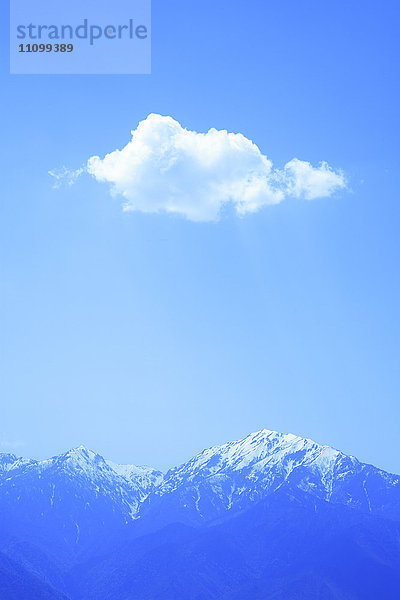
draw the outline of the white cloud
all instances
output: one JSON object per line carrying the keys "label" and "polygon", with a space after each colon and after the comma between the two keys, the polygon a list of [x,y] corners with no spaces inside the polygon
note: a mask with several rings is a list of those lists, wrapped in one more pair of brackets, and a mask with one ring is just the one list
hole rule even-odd
{"label": "white cloud", "polygon": [[54,179],[53,187],[56,189],[60,188],[64,184],[70,186],[74,184],[80,175],[84,173],[86,169],[84,167],[74,170],[69,169],[64,166],[62,169],[56,170],[51,170],[47,173],[52,176]]}
{"label": "white cloud", "polygon": [[323,162],[315,168],[308,162],[293,159],[280,170],[274,169],[271,162],[254,143],[242,135],[211,129],[206,133],[199,133],[185,129],[174,119],[151,113],[132,133],[132,140],[121,150],[115,150],[102,159],[97,156],[91,157],[87,164],[87,171],[100,182],[111,183],[113,193],[124,197],[124,210],[151,213],[167,212],[181,215],[192,221],[217,221],[222,207],[228,203],[232,204],[238,214],[254,212],[267,205],[278,204],[289,196],[310,199],[328,196],[345,186],[344,175]]}
{"label": "white cloud", "polygon": [[338,189],[343,188],[345,184],[344,178],[342,172],[336,172],[325,162],[321,162],[319,166],[315,168],[308,162],[294,158],[284,166],[284,180],[286,184],[288,195],[296,197],[303,197],[309,200],[330,196]]}

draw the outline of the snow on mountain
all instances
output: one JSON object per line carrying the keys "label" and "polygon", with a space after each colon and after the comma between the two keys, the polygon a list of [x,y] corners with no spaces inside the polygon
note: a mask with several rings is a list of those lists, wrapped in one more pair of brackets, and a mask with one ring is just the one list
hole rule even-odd
{"label": "snow on mountain", "polygon": [[0,475],[4,473],[9,471],[12,467],[13,464],[17,461],[17,457],[15,455],[6,453],[2,453],[1,455],[0,453]]}
{"label": "snow on mountain", "polygon": [[166,475],[162,484],[148,500],[146,510],[150,504],[156,505],[158,513],[162,512],[162,506],[171,508],[172,504],[178,504],[192,520],[199,521],[219,518],[227,511],[240,510],[247,507],[249,503],[262,499],[282,486],[293,486],[325,500],[357,507],[368,512],[372,511],[400,515],[400,479],[370,465],[365,464],[330,447],[317,444],[311,440],[288,434],[283,434],[265,429],[249,435],[243,439],[206,449],[181,466],[171,469]]}
{"label": "snow on mountain", "polygon": [[60,455],[42,461],[21,459],[11,455],[0,455],[0,549],[9,545],[14,538],[27,539],[43,551],[62,557],[68,561],[80,553],[91,552],[101,545],[101,540],[110,538],[125,528],[136,515],[141,503],[153,489],[160,477],[159,471],[149,468],[110,464],[101,456],[83,446],[79,446]]}
{"label": "snow on mountain", "polygon": [[0,510],[2,497],[16,506],[29,506],[35,498],[37,512],[45,515],[68,504],[69,516],[74,528],[81,528],[82,514],[95,521],[98,515],[102,523],[111,516],[125,523],[145,517],[151,512],[163,521],[180,520],[198,523],[211,521],[246,508],[252,503],[259,501],[283,486],[299,489],[321,499],[400,519],[400,479],[332,448],[292,434],[283,434],[264,429],[237,441],[230,442],[204,450],[183,465],[173,468],[165,475],[151,467],[117,464],[82,446],[43,461],[21,459],[9,454],[0,454]]}
{"label": "snow on mountain", "polygon": [[[149,467],[137,467],[133,465],[119,465],[110,461],[106,461],[103,457],[84,446],[79,446],[60,455],[40,461],[18,458],[13,455],[0,454],[0,493],[11,481],[13,489],[18,483],[22,485],[24,481],[29,481],[34,490],[39,488],[41,496],[46,497],[51,505],[63,501],[63,493],[68,482],[74,487],[74,492],[77,497],[93,493],[97,496],[104,496],[117,505],[119,510],[128,517],[135,514],[140,503],[160,481],[162,474],[158,471]],[[28,492],[27,485],[24,492]]]}
{"label": "snow on mountain", "polygon": [[18,457],[13,454],[5,453],[0,453],[0,476],[10,471],[17,470],[22,467],[31,464],[36,464],[37,461],[30,459]]}
{"label": "snow on mountain", "polygon": [[[0,550],[65,592],[76,591],[74,598],[117,598],[150,597],[155,588],[163,599],[172,580],[177,580],[188,598],[193,588],[193,572],[201,571],[205,586],[199,588],[202,593],[217,581],[225,581],[229,589],[238,569],[250,565],[244,576],[253,582],[254,574],[269,566],[265,581],[270,581],[271,575],[281,577],[276,569],[277,549],[280,553],[281,566],[286,573],[289,556],[300,556],[303,566],[305,539],[311,529],[311,546],[319,549],[322,537],[329,552],[343,518],[347,524],[336,552],[348,569],[348,560],[356,551],[355,565],[362,564],[370,544],[374,565],[380,568],[385,560],[382,583],[395,572],[400,559],[397,548],[400,517],[400,478],[361,462],[334,449],[294,435],[262,430],[241,439],[204,450],[182,465],[171,469],[165,475],[150,467],[117,464],[82,446],[43,461],[18,458],[12,454],[0,454]],[[87,596],[81,593],[88,579],[94,591]],[[216,579],[214,566],[221,558],[220,572]],[[71,572],[79,577],[70,589]],[[182,563],[190,575],[182,580]],[[149,580],[156,585],[148,592]],[[348,531],[353,537],[348,546]],[[137,595],[130,595],[136,585]],[[342,540],[348,550],[344,554]]]}
{"label": "snow on mountain", "polygon": [[163,473],[154,469],[154,468],[147,466],[138,466],[126,464],[123,465],[115,463],[109,460],[105,461],[114,472],[132,484],[138,484],[143,491],[147,493],[151,491],[161,483],[163,479]]}
{"label": "snow on mountain", "polygon": [[324,477],[332,473],[335,462],[344,455],[328,446],[320,446],[310,440],[290,434],[282,434],[264,429],[249,435],[243,439],[206,449],[185,464],[171,470],[167,473],[164,484],[162,489],[170,491],[177,488],[183,480],[193,482],[215,476],[221,476],[241,472],[245,472],[252,480],[267,477],[272,473],[281,479],[286,479],[294,469],[300,466],[317,467]]}

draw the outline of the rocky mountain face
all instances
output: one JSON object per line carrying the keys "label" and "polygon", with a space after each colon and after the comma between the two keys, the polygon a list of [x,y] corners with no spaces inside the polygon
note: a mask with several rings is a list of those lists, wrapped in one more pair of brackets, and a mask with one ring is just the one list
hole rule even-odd
{"label": "rocky mountain face", "polygon": [[[163,474],[153,468],[115,464],[82,446],[45,461],[18,458],[11,454],[0,454],[0,551],[14,564],[49,587],[42,593],[61,593],[75,599],[105,598],[119,600],[153,599],[176,600],[191,598],[189,587],[200,593],[192,599],[236,598],[225,575],[230,572],[241,573],[242,598],[254,599],[248,590],[253,584],[262,587],[272,580],[271,594],[259,598],[289,598],[288,581],[306,581],[307,600],[324,597],[319,589],[327,589],[326,598],[364,600],[366,591],[350,593],[342,573],[327,574],[328,564],[319,565],[317,555],[305,562],[293,556],[287,565],[287,577],[284,566],[293,546],[301,548],[301,540],[310,538],[296,520],[303,514],[313,538],[308,541],[309,548],[317,547],[330,531],[333,537],[323,546],[326,553],[330,544],[343,544],[343,557],[353,549],[352,559],[367,564],[394,587],[400,559],[400,477],[390,474],[333,449],[293,435],[263,430],[239,440],[204,450],[186,463]],[[154,575],[162,572],[170,596],[143,578],[143,560]],[[197,562],[203,562],[206,555],[215,567],[213,574],[205,564],[206,576],[193,582]],[[165,547],[180,560],[165,572],[160,568]],[[270,564],[272,547],[283,560],[279,577]],[[235,566],[238,554],[242,556],[247,534],[250,543],[245,568]],[[216,560],[212,548],[216,536],[226,555]],[[330,523],[342,523],[338,542]],[[251,513],[261,526],[255,530],[248,517]],[[181,591],[177,583],[184,572],[187,580]],[[213,581],[212,590],[207,590],[207,581]],[[382,552],[382,544],[387,544],[387,552]],[[0,591],[3,584],[0,570]]]}
{"label": "rocky mountain face", "polygon": [[328,446],[321,446],[310,440],[289,434],[285,435],[264,429],[236,442],[231,442],[205,450],[186,463],[169,471],[161,483],[147,499],[141,509],[142,514],[149,512],[161,522],[171,509],[179,520],[190,523],[200,523],[220,518],[244,509],[253,503],[261,500],[281,487],[295,487],[323,500],[337,504],[344,504],[361,510],[400,519],[400,478],[363,463]]}
{"label": "rocky mountain face", "polygon": [[162,479],[162,474],[153,468],[116,465],[82,446],[55,457],[42,461],[21,459],[9,454],[0,456],[0,536],[4,539],[24,539],[42,546],[46,551],[71,560],[80,553],[91,552],[108,536],[113,536],[122,530],[136,514],[140,504]]}
{"label": "rocky mountain face", "polygon": [[271,493],[267,498],[253,504],[247,509],[210,526],[189,526],[179,523],[171,524],[154,533],[132,538],[94,564],[88,562],[80,565],[74,575],[78,584],[73,593],[78,600],[240,600],[374,600],[378,598],[397,600],[400,581],[400,523],[376,517],[343,505],[336,505],[314,497],[296,488],[291,490],[286,487]]}

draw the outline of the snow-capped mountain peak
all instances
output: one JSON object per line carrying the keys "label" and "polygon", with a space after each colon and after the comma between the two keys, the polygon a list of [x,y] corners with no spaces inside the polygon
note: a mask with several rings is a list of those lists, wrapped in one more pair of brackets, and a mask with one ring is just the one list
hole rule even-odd
{"label": "snow-capped mountain peak", "polygon": [[168,472],[165,481],[165,486],[176,485],[182,477],[195,481],[197,477],[207,477],[242,471],[265,474],[274,468],[278,468],[287,474],[297,466],[316,464],[324,471],[331,470],[338,459],[344,455],[338,451],[328,446],[321,446],[311,440],[290,434],[283,434],[266,429],[249,434],[246,438],[212,447],[201,452],[185,464]]}
{"label": "snow-capped mountain peak", "polygon": [[58,461],[62,461],[71,462],[82,465],[90,464],[104,460],[101,456],[89,449],[83,445],[73,448],[62,454],[53,458],[53,460]]}
{"label": "snow-capped mountain peak", "polygon": [[[105,460],[102,456],[83,445],[81,445],[51,458],[39,461],[19,458],[13,455],[0,454],[0,486],[11,499],[21,485],[22,491],[15,496],[15,502],[29,501],[32,496],[37,495],[39,504],[43,505],[43,511],[59,507],[65,497],[74,497],[79,510],[76,515],[76,522],[80,522],[79,511],[92,511],[97,504],[107,505],[110,511],[121,516],[124,521],[128,520],[135,515],[140,504],[162,479],[162,473],[149,467],[137,467],[133,465],[121,465]],[[14,484],[18,477],[18,487]]]}
{"label": "snow-capped mountain peak", "polygon": [[400,479],[332,448],[292,434],[284,434],[264,428],[241,439],[205,449],[185,463],[168,471],[166,475],[150,467],[116,463],[103,457],[84,446],[79,446],[53,458],[41,461],[22,459],[10,454],[0,454],[0,484],[10,501],[21,502],[25,494],[27,503],[33,493],[37,493],[38,503],[52,510],[61,504],[66,494],[77,504],[76,523],[82,511],[92,511],[99,502],[115,515],[119,514],[124,521],[139,518],[154,508],[159,516],[173,507],[179,521],[182,510],[192,521],[217,519],[227,511],[233,512],[247,508],[249,504],[261,500],[281,488],[299,489],[325,501],[355,506],[368,512],[397,513],[400,505]]}
{"label": "snow-capped mountain peak", "polygon": [[[323,500],[355,506],[367,511],[384,510],[395,486],[399,485],[399,478],[386,473],[328,446],[317,444],[312,440],[291,434],[284,434],[265,429],[250,434],[242,439],[209,448],[204,450],[182,465],[168,471],[161,486],[155,490],[156,504],[161,502],[167,505],[176,497],[190,520],[218,519],[226,511],[242,510],[250,503],[261,500],[282,487],[302,490]],[[163,509],[157,507],[159,515]]]}
{"label": "snow-capped mountain peak", "polygon": [[[213,533],[226,523],[229,539],[227,548],[234,548],[235,559],[232,568],[246,561],[248,554],[257,556],[266,537],[273,541],[273,548],[259,564],[270,563],[275,570],[276,538],[283,523],[283,538],[287,539],[287,520],[291,531],[306,515],[306,523],[301,525],[294,552],[297,556],[304,543],[304,533],[315,518],[323,533],[329,526],[335,533],[337,524],[344,514],[353,530],[353,523],[366,523],[368,531],[372,520],[386,523],[378,545],[387,551],[387,535],[392,523],[400,522],[400,478],[363,463],[332,448],[298,436],[262,429],[241,439],[205,449],[184,464],[170,470],[165,476],[150,467],[114,463],[82,445],[52,458],[40,461],[22,459],[10,454],[0,454],[0,510],[3,539],[7,543],[19,536],[37,546],[44,557],[50,551],[68,566],[68,574],[79,557],[84,557],[83,579],[91,569],[87,556],[96,556],[106,540],[110,540],[111,558],[107,571],[115,582],[129,570],[132,563],[131,542],[137,538],[140,569],[134,570],[134,577],[143,572],[143,547],[147,567],[149,545],[147,533],[161,531],[162,553],[157,552],[157,566],[144,570],[146,578],[149,571],[158,574],[166,556],[164,548],[171,526],[185,545],[184,563],[191,554],[197,534],[192,526],[204,526],[199,535],[201,565],[205,565],[203,538],[211,530],[212,560],[220,553],[220,536]],[[114,561],[115,541],[124,540],[121,553]],[[243,561],[235,551],[243,543],[244,548]],[[284,549],[283,564],[294,548]],[[103,561],[95,579],[103,576]],[[253,540],[252,552],[248,552],[248,540]],[[180,523],[190,525],[189,529],[174,526]],[[130,575],[127,590],[129,596],[132,579]],[[176,544],[174,539],[170,552],[175,553]],[[243,537],[243,525],[250,534]],[[331,525],[330,520],[333,514],[336,521]],[[222,570],[227,573],[225,559]],[[172,562],[181,566],[182,560]],[[93,597],[98,597],[96,588]]]}
{"label": "snow-capped mountain peak", "polygon": [[93,460],[98,454],[91,450],[84,445],[79,445],[79,446],[72,448],[64,454],[64,456],[68,455],[75,456],[82,456],[88,459],[89,460]]}

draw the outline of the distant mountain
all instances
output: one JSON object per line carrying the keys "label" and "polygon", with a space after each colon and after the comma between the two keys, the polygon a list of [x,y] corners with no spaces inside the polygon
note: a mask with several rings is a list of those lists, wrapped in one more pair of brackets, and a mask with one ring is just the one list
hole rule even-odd
{"label": "distant mountain", "polygon": [[[11,454],[0,454],[0,549],[10,560],[37,579],[77,600],[157,600],[204,600],[223,599],[276,600],[293,598],[349,600],[364,600],[370,597],[361,585],[351,590],[352,573],[340,574],[344,567],[343,556],[354,571],[363,565],[381,585],[386,581],[388,600],[400,568],[400,478],[333,449],[293,435],[263,430],[239,440],[205,450],[184,464],[163,474],[153,468],[115,464],[82,446],[45,461],[18,458]],[[163,572],[161,560],[170,566]],[[222,552],[216,556],[214,550],[219,547]],[[298,590],[295,597],[288,588]],[[291,553],[297,547],[300,556]]]}
{"label": "distant mountain", "polygon": [[171,469],[165,476],[163,481],[146,500],[140,510],[142,515],[150,514],[155,527],[175,520],[191,524],[199,524],[228,516],[247,507],[253,503],[262,500],[281,487],[296,487],[317,498],[400,520],[400,476],[392,475],[331,448],[291,434],[286,435],[263,429],[235,442],[231,442],[205,450],[181,466]]}
{"label": "distant mountain", "polygon": [[141,502],[161,482],[162,474],[152,468],[116,465],[82,446],[55,457],[42,461],[21,459],[9,454],[0,456],[0,540],[17,537],[34,543],[48,552],[69,560],[81,552],[95,552],[106,536],[112,536],[121,530],[135,515]]}

